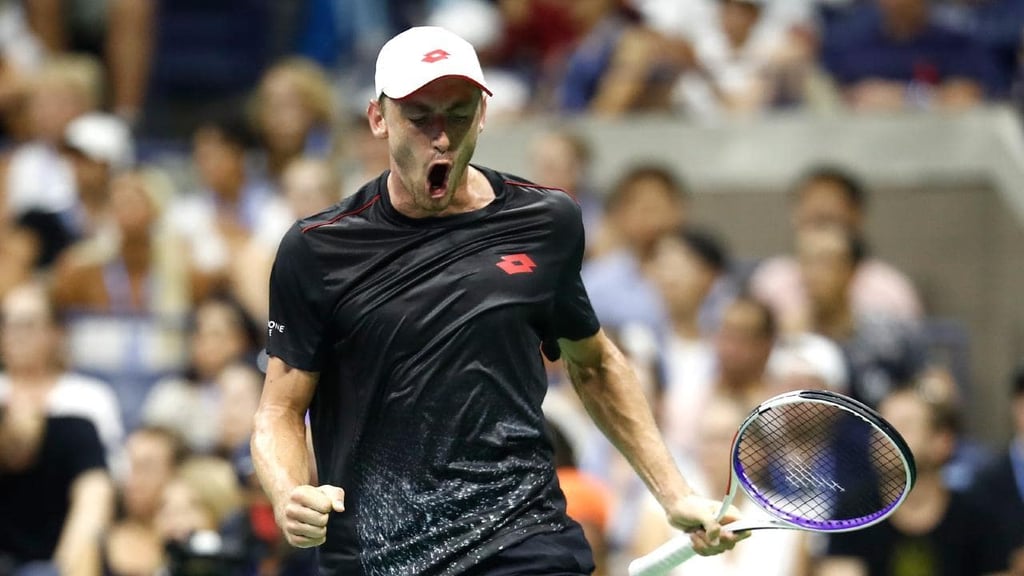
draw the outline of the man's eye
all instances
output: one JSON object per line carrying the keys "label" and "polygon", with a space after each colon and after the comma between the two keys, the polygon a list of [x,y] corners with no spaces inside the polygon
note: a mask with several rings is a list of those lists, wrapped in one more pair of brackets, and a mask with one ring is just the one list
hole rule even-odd
{"label": "man's eye", "polygon": [[409,121],[417,126],[421,126],[427,124],[429,118],[424,116],[422,117],[417,116],[415,117],[409,117]]}

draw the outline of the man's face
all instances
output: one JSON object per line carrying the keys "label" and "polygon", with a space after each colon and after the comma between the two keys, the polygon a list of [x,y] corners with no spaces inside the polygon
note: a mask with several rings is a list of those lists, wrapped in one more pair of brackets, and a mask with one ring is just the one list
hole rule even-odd
{"label": "man's face", "polygon": [[852,231],[859,232],[862,226],[862,216],[860,210],[848,198],[840,183],[826,179],[810,180],[804,184],[798,192],[798,199],[793,209],[792,218],[795,228],[799,230],[808,227],[827,225],[838,225]]}
{"label": "man's face", "polygon": [[645,177],[636,180],[629,184],[631,189],[627,198],[609,215],[615,229],[626,244],[641,252],[644,257],[650,256],[658,239],[682,226],[685,220],[685,207],[665,182],[657,178]]}
{"label": "man's face", "polygon": [[772,339],[766,332],[764,318],[760,309],[752,303],[740,301],[731,305],[726,311],[715,340],[716,353],[721,376],[730,383],[743,384],[760,377],[763,373],[773,345]]}
{"label": "man's face", "polygon": [[126,450],[129,468],[123,489],[124,503],[128,513],[132,518],[145,521],[151,519],[158,509],[162,492],[169,481],[174,471],[172,447],[161,437],[143,432],[132,435],[126,444]]}
{"label": "man's face", "polygon": [[647,265],[651,279],[660,291],[665,302],[673,315],[677,313],[681,315],[693,314],[697,311],[713,285],[716,277],[715,271],[705,264],[695,252],[681,240],[673,236],[665,236],[657,242],[650,261]]}
{"label": "man's face", "polygon": [[566,139],[557,134],[549,134],[536,142],[531,152],[532,170],[533,176],[537,182],[565,190],[572,195],[578,193],[583,175],[583,167],[571,143]]}
{"label": "man's face", "polygon": [[24,287],[10,291],[0,303],[0,355],[9,368],[21,365],[37,366],[53,361],[59,342],[59,332],[54,323],[46,298],[42,292],[32,288]]}
{"label": "man's face", "polygon": [[401,100],[388,99],[382,111],[379,102],[371,103],[368,113],[375,136],[387,139],[391,158],[391,167],[416,208],[429,215],[440,215],[449,207],[456,190],[465,184],[466,169],[474,153],[478,135],[483,126],[486,106],[479,88],[464,80],[456,78],[442,78],[432,82]]}
{"label": "man's face", "polygon": [[831,308],[842,303],[847,293],[854,274],[854,265],[846,242],[842,235],[842,230],[834,227],[826,227],[805,230],[800,233],[797,243],[797,251],[803,280],[812,303],[819,308]]}
{"label": "man's face", "polygon": [[879,412],[901,435],[914,455],[917,467],[923,472],[929,472],[940,468],[946,461],[951,453],[953,440],[950,433],[937,429],[932,424],[928,405],[913,392],[903,392],[894,394],[883,400],[879,407]]}

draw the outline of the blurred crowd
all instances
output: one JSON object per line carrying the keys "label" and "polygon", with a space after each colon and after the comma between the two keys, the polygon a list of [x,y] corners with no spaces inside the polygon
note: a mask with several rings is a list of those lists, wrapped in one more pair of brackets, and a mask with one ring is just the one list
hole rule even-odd
{"label": "blurred crowd", "polygon": [[[293,222],[330,206],[388,167],[387,148],[370,134],[364,115],[376,52],[389,36],[413,24],[442,24],[476,45],[495,96],[487,108],[495,125],[531,114],[584,115],[669,114],[705,121],[785,109],[950,109],[1018,98],[1024,7],[1019,0],[107,0],[0,0],[0,535],[0,575],[311,574],[311,555],[284,545],[252,468],[247,444],[262,382],[258,359],[266,335],[268,275],[279,239]],[[582,206],[588,241],[583,277],[602,323],[633,360],[670,447],[696,488],[712,496],[725,486],[731,435],[750,407],[779,392],[818,387],[848,394],[882,411],[906,437],[918,458],[919,488],[891,520],[859,537],[823,539],[791,532],[757,535],[728,556],[686,565],[677,574],[940,574],[939,566],[964,566],[957,574],[1024,573],[1024,371],[1008,376],[1015,435],[1008,447],[987,446],[968,435],[961,423],[969,379],[935,353],[926,310],[910,278],[873,251],[865,232],[871,193],[842,166],[809,166],[789,193],[792,252],[753,262],[729,254],[728,239],[696,225],[685,178],[668,165],[633,165],[606,190],[592,184],[590,144],[579,134],[559,128],[530,142],[530,180],[567,190]],[[651,550],[674,534],[633,472],[588,421],[559,366],[552,363],[546,411],[570,514],[583,524],[598,557],[600,574],[621,574],[623,560]],[[914,572],[885,571],[901,562],[918,567]]]}

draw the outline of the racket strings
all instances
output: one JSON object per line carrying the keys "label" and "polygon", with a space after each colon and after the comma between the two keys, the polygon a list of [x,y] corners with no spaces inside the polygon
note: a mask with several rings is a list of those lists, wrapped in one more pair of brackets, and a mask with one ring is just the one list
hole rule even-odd
{"label": "racket strings", "polygon": [[798,402],[774,406],[758,415],[737,439],[736,467],[739,480],[750,496],[783,517],[805,527],[823,530],[838,530],[867,522],[883,513],[899,500],[906,486],[905,467],[898,449],[888,437],[856,416],[836,406],[818,402]]}

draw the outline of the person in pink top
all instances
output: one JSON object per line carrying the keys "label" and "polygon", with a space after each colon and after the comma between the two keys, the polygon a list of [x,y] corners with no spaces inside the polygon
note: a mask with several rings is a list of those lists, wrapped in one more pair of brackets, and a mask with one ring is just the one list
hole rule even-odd
{"label": "person in pink top", "polygon": [[[804,228],[826,225],[839,225],[863,237],[866,214],[866,191],[852,175],[837,167],[819,167],[811,170],[800,180],[793,193],[791,221],[795,233]],[[916,320],[922,318],[923,310],[916,288],[907,276],[890,264],[875,257],[867,257],[859,264],[850,287],[850,298],[854,311],[858,313],[887,316],[905,320]],[[806,328],[807,294],[801,278],[797,260],[791,255],[771,257],[759,265],[750,280],[750,291],[761,300],[772,306],[785,332],[798,332]]]}

